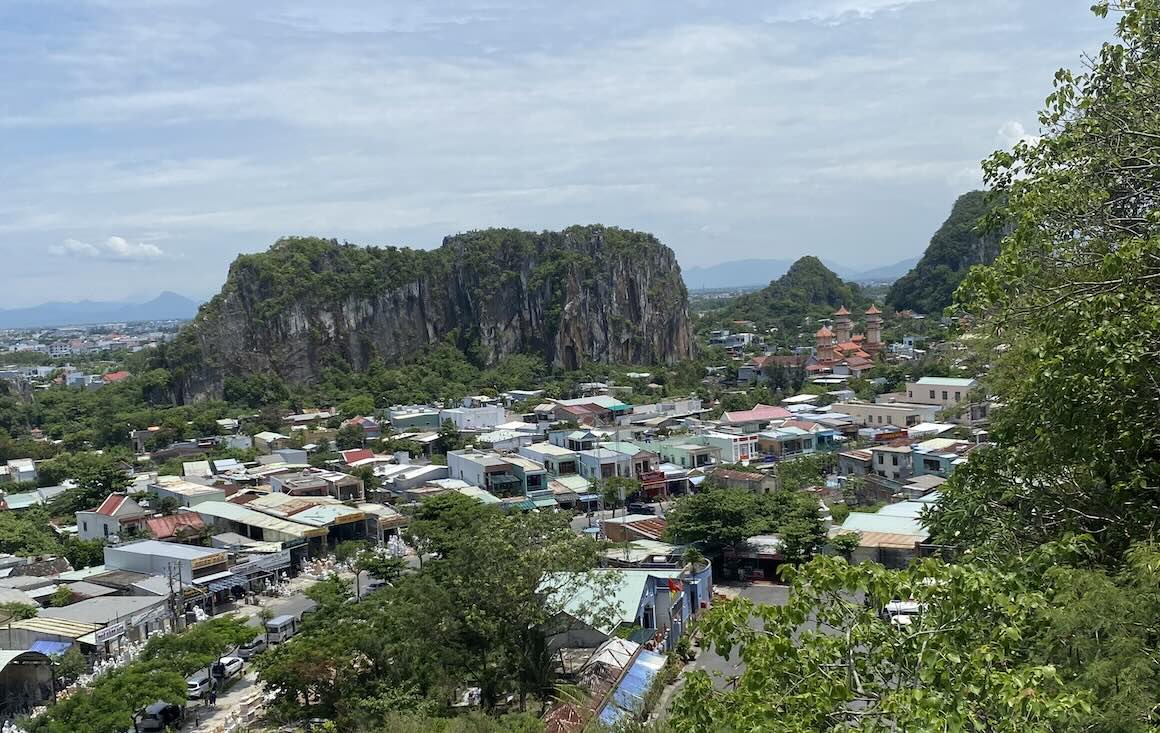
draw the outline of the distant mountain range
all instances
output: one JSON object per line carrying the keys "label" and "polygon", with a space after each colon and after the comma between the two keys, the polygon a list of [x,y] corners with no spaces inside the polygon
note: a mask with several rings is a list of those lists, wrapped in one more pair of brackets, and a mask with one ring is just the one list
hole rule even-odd
{"label": "distant mountain range", "polygon": [[[729,261],[706,267],[691,267],[683,269],[684,279],[687,287],[692,290],[756,286],[764,286],[785,274],[793,264],[792,260],[769,259],[746,259]],[[828,268],[844,280],[861,283],[878,282],[891,282],[907,273],[919,260],[918,256],[864,271],[856,270],[823,260]]]}
{"label": "distant mountain range", "polygon": [[30,328],[118,322],[182,319],[189,319],[196,315],[199,305],[195,300],[166,290],[148,302],[106,301],[51,302],[31,307],[4,310],[0,308],[0,328]]}

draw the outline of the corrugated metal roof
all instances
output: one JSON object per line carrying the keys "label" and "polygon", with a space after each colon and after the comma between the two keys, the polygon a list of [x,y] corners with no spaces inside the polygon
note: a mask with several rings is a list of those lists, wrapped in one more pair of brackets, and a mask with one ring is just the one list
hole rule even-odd
{"label": "corrugated metal roof", "polygon": [[40,633],[55,635],[75,639],[99,629],[101,625],[64,619],[44,617],[37,617],[11,622],[11,628]]}
{"label": "corrugated metal roof", "polygon": [[922,539],[929,536],[929,532],[925,529],[917,519],[904,516],[892,516],[878,513],[852,512],[841,525],[842,531],[874,532],[879,533],[905,535]]}
{"label": "corrugated metal roof", "polygon": [[303,537],[324,536],[327,532],[326,528],[313,527],[303,524],[277,518],[249,508],[225,502],[209,501],[196,505],[195,510],[204,516],[218,518],[258,527],[294,537]]}

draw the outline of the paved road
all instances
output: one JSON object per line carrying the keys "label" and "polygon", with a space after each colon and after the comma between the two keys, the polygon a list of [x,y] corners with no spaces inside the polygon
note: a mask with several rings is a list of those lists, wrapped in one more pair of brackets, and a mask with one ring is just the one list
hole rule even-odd
{"label": "paved road", "polygon": [[[728,661],[713,650],[704,650],[691,667],[707,671],[714,679],[715,685],[720,689],[726,689],[731,679],[739,675],[744,670],[735,650]],[[727,592],[735,590],[737,595],[763,605],[784,605],[788,599],[788,588],[783,586],[760,584],[719,588]],[[760,621],[751,617],[750,624],[753,628],[760,628]]]}

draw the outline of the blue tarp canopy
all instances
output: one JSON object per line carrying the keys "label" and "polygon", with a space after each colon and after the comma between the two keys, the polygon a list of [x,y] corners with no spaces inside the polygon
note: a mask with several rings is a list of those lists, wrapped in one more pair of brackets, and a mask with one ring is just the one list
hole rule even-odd
{"label": "blue tarp canopy", "polygon": [[29,650],[39,652],[48,656],[63,654],[72,646],[72,642],[44,640],[37,640],[32,643]]}
{"label": "blue tarp canopy", "polygon": [[643,705],[643,698],[653,679],[665,664],[666,658],[662,655],[652,652],[642,650],[622,678],[614,692],[612,698],[600,713],[600,720],[609,725],[614,725],[627,715],[639,713]]}

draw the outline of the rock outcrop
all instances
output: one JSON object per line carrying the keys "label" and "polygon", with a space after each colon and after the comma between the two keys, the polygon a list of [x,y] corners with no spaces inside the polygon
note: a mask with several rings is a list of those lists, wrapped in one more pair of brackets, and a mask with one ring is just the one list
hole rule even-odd
{"label": "rock outcrop", "polygon": [[268,372],[294,383],[310,383],[336,358],[361,371],[377,359],[392,365],[416,356],[424,348],[448,339],[481,364],[492,364],[509,353],[538,353],[556,368],[572,369],[589,362],[636,364],[671,363],[692,355],[686,291],[674,253],[649,234],[596,226],[537,233],[509,230],[484,230],[448,237],[436,251],[364,247],[311,238],[283,238],[264,253],[241,256],[233,263],[222,291],[204,306],[164,355],[164,365],[171,369],[178,402],[221,395],[225,377]]}

